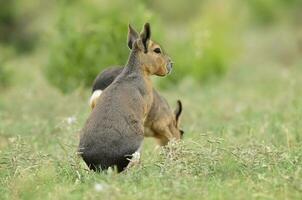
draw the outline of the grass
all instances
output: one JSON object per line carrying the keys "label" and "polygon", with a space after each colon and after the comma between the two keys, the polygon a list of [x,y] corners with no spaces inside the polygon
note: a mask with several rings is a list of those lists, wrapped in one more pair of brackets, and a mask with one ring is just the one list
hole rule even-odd
{"label": "grass", "polygon": [[186,132],[182,143],[172,143],[164,149],[156,149],[153,139],[146,139],[143,150],[142,163],[122,175],[111,172],[98,174],[88,171],[82,161],[76,155],[78,140],[78,133],[89,113],[88,101],[89,91],[80,89],[69,95],[63,95],[48,84],[40,73],[39,66],[44,65],[43,58],[39,55],[21,57],[7,64],[16,71],[13,84],[10,89],[1,93],[0,104],[0,199],[142,199],[301,199],[302,195],[302,95],[302,67],[297,63],[287,67],[274,63],[258,63],[246,65],[239,63],[222,80],[202,86],[197,85],[190,79],[185,79],[180,86],[163,93],[171,105],[175,105],[176,99],[182,99],[184,106],[182,126]]}

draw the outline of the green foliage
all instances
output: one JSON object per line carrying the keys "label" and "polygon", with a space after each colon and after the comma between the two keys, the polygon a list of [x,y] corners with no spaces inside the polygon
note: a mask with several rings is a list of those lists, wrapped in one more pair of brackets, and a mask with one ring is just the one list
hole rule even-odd
{"label": "green foliage", "polygon": [[0,0],[0,43],[13,46],[19,52],[24,52],[32,49],[37,41],[37,36],[35,32],[31,29],[32,21],[33,23],[32,16],[37,11],[33,7],[35,6],[27,6],[35,1],[29,0],[24,1],[12,0],[8,1],[4,0]]}
{"label": "green foliage", "polygon": [[2,65],[4,64],[0,63],[0,90],[8,86],[10,82],[11,74],[8,69],[4,66]]}
{"label": "green foliage", "polygon": [[[192,38],[194,51],[192,55],[195,56],[196,61],[192,64],[193,68],[191,73],[191,75],[196,77],[198,80],[202,80],[207,79],[214,76],[219,76],[225,73],[230,66],[236,54],[236,48],[240,41],[237,34],[240,30],[239,31],[239,27],[235,28],[240,22],[234,21],[236,16],[233,14],[235,8],[226,4],[221,1],[210,1],[206,7],[206,9],[202,9],[201,14],[196,20],[193,24]],[[219,15],[215,13],[219,11]],[[239,14],[241,13],[237,13],[237,18]],[[238,40],[236,42],[235,36]],[[228,4],[232,4],[229,1]]]}
{"label": "green foliage", "polygon": [[[186,76],[192,76],[200,82],[214,77],[218,77],[224,74],[236,58],[238,44],[241,42],[238,39],[238,32],[242,31],[237,26],[243,21],[235,20],[238,15],[234,15],[235,6],[233,1],[230,5],[221,6],[222,1],[209,2],[200,8],[202,14],[197,16],[190,22],[184,25],[183,29],[188,28],[192,30],[179,39],[168,32],[168,28],[160,29],[156,20],[143,4],[136,1],[131,1],[126,3],[119,1],[114,5],[109,5],[103,8],[91,2],[76,1],[74,4],[62,5],[58,22],[58,32],[54,39],[54,43],[51,48],[49,63],[45,70],[48,80],[54,85],[64,92],[69,92],[80,86],[91,86],[92,81],[101,70],[111,65],[121,65],[125,63],[129,52],[126,46],[126,27],[127,21],[133,22],[140,25],[151,18],[152,27],[155,32],[161,31],[161,34],[153,34],[153,37],[161,42],[163,37],[169,41],[168,51],[175,63],[175,69],[171,75],[165,80],[160,80],[160,86],[168,86],[167,82],[174,83],[180,81]],[[124,11],[132,8],[130,7],[136,7],[135,12],[129,13]],[[215,10],[219,10],[220,15],[215,14]],[[165,40],[163,47],[168,44]],[[123,7],[123,11],[117,9]]]}
{"label": "green foliage", "polygon": [[9,57],[9,55],[8,51],[2,48],[0,48],[0,52],[1,50],[2,54],[0,54],[0,90],[5,88],[9,86],[11,82],[12,74],[11,70],[7,67],[6,62]]}
{"label": "green foliage", "polygon": [[[172,74],[164,79],[159,79],[159,86],[164,87],[177,83],[187,76],[192,77],[199,82],[222,77],[237,61],[243,46],[241,39],[252,23],[267,24],[295,17],[288,12],[301,4],[294,0],[286,2],[280,0],[274,1],[253,0],[246,2],[219,0],[194,1],[190,6],[170,1],[163,3],[156,1],[139,1],[135,0],[110,2],[106,0],[100,2],[80,0],[76,1],[65,1],[59,5],[59,18],[56,28],[56,34],[51,41],[51,49],[48,66],[44,69],[49,82],[64,92],[72,91],[80,86],[89,87],[96,76],[102,69],[111,65],[122,65],[126,62],[129,51],[126,46],[127,23],[130,22],[139,27],[146,21],[150,21],[155,32],[161,31],[160,35],[153,34],[155,40],[162,44],[175,63],[175,68]],[[160,23],[166,26],[158,27],[158,16],[163,16]],[[194,7],[192,13],[188,13],[189,7]],[[169,12],[165,5],[171,5],[168,10],[174,10]]]}
{"label": "green foliage", "polygon": [[235,12],[237,6],[234,7],[235,1],[228,1],[227,3],[221,0],[214,1],[207,1],[200,9],[200,14],[194,18],[194,20],[186,26],[182,27],[184,29],[189,28],[185,35],[175,37],[181,37],[181,39],[175,39],[171,42],[173,47],[172,51],[172,57],[175,61],[175,69],[168,80],[176,82],[186,76],[190,76],[201,82],[217,77],[221,77],[231,66],[236,59],[237,59],[240,46],[240,35],[242,31],[241,23],[245,19],[236,19],[240,16],[242,16],[242,12]]}
{"label": "green foliage", "polygon": [[290,0],[286,1],[280,0],[251,0],[246,2],[250,12],[250,18],[255,22],[261,25],[264,25],[280,23],[280,21],[286,20],[289,21],[293,21],[297,20],[297,18],[301,17],[300,14],[302,3],[301,1],[297,0]]}
{"label": "green foliage", "polygon": [[274,0],[252,0],[247,2],[248,3],[252,13],[253,13],[252,17],[254,18],[256,22],[264,24],[266,24],[274,22],[279,15],[278,16],[278,12],[280,12],[279,6],[279,2]]}
{"label": "green foliage", "polygon": [[[45,70],[48,80],[54,85],[64,92],[69,92],[80,86],[91,86],[93,80],[102,69],[111,65],[122,65],[126,63],[129,52],[127,45],[127,25],[130,21],[137,27],[139,32],[143,23],[151,20],[154,28],[156,31],[156,23],[153,22],[151,13],[138,1],[129,1],[131,2],[118,1],[117,5],[107,5],[106,7],[90,2],[79,1],[70,5],[71,4],[62,5],[58,22],[58,32],[54,39],[54,43],[51,47],[49,62]],[[129,12],[133,6],[136,8],[133,12]],[[122,12],[119,7],[124,7]]]}

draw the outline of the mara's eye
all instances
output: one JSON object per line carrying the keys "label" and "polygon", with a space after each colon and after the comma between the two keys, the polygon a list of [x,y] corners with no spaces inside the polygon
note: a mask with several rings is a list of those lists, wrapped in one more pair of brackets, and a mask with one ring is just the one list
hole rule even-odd
{"label": "mara's eye", "polygon": [[155,48],[154,51],[155,53],[160,54],[161,53],[161,49],[159,48]]}

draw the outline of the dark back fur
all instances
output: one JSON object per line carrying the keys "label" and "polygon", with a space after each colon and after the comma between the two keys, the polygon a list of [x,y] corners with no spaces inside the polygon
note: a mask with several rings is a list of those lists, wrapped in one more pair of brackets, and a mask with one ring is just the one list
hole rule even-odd
{"label": "dark back fur", "polygon": [[92,93],[96,90],[103,90],[109,86],[114,80],[123,70],[124,67],[120,67],[115,66],[108,68],[102,71],[96,78],[93,83],[92,92]]}

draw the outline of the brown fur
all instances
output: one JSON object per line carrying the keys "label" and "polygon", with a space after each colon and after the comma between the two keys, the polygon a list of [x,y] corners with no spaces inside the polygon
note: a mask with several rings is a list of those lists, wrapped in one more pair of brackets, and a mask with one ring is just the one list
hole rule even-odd
{"label": "brown fur", "polygon": [[139,36],[130,25],[128,35],[128,45],[132,50],[129,57],[128,62],[122,72],[114,81],[103,93],[98,99],[95,107],[92,111],[82,131],[79,147],[79,152],[82,157],[91,170],[104,170],[116,166],[119,172],[123,171],[127,166],[134,153],[139,150],[143,140],[144,130],[144,122],[151,107],[153,100],[152,85],[150,75],[165,75],[171,70],[171,62],[169,57],[164,54],[155,54],[152,48],[152,42],[150,42],[150,35],[151,33],[149,24],[145,24],[142,32]]}
{"label": "brown fur", "polygon": [[164,97],[160,96],[159,93],[153,90],[153,96],[154,94],[153,102],[152,106],[146,120],[144,124],[145,130],[145,136],[154,137],[158,140],[159,145],[163,146],[167,144],[171,140],[180,140],[184,132],[179,128],[180,121],[180,117],[179,117],[182,111],[182,105],[179,100],[175,112],[173,112]]}
{"label": "brown fur", "polygon": [[[167,144],[172,139],[178,140],[182,137],[183,131],[179,128],[180,121],[180,117],[182,110],[182,105],[180,101],[178,101],[176,110],[173,112],[169,105],[163,96],[162,96],[153,88],[153,100],[151,108],[144,124],[144,137],[155,137],[158,141],[159,145],[163,146]],[[93,84],[93,88],[92,92],[98,91],[102,91],[111,84],[114,80],[122,71],[124,67],[110,67],[100,73],[95,80]],[[92,109],[95,107],[95,103],[98,97],[94,96],[94,99],[92,100],[90,105]]]}

